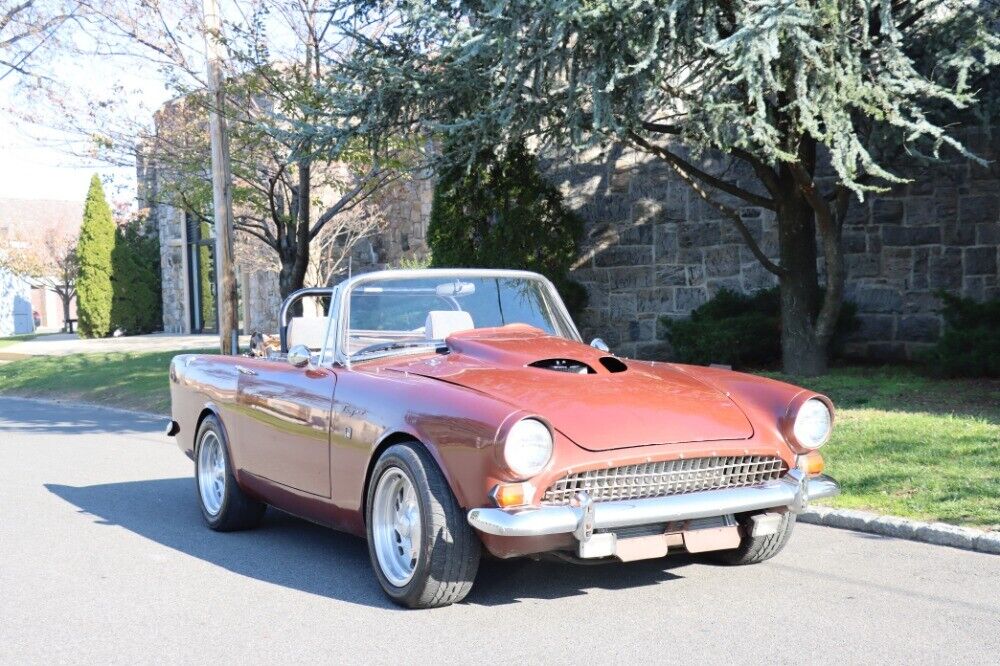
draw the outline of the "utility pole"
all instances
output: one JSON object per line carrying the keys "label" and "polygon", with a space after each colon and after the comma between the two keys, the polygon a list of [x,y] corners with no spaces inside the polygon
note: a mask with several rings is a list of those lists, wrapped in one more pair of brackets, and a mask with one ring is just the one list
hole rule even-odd
{"label": "utility pole", "polygon": [[233,252],[232,180],[226,123],[223,116],[224,102],[221,68],[222,49],[221,42],[221,19],[217,0],[204,0],[204,17],[208,88],[210,103],[209,116],[215,232],[217,304],[221,354],[238,354],[237,328],[238,324],[237,296]]}

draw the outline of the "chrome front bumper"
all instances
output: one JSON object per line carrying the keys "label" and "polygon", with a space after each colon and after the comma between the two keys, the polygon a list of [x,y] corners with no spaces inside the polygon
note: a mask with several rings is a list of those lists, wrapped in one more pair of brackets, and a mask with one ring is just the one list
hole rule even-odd
{"label": "chrome front bumper", "polygon": [[786,508],[795,513],[802,512],[811,500],[837,495],[840,491],[839,485],[830,477],[823,475],[808,477],[799,469],[794,468],[780,479],[753,487],[722,489],[636,500],[593,502],[585,492],[578,493],[573,506],[549,506],[514,509],[480,508],[469,510],[468,522],[483,533],[508,537],[525,537],[572,533],[582,542],[588,540],[595,529],[610,529],[697,519],[776,508]]}

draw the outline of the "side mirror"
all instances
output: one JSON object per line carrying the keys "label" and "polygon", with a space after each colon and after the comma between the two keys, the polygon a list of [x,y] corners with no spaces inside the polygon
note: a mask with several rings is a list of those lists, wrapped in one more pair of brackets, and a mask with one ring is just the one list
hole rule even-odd
{"label": "side mirror", "polygon": [[306,366],[310,363],[312,355],[308,347],[304,345],[295,345],[288,351],[287,360],[290,365],[299,368]]}
{"label": "side mirror", "polygon": [[589,345],[601,351],[606,353],[610,353],[610,349],[608,345],[602,339],[598,337],[593,339]]}

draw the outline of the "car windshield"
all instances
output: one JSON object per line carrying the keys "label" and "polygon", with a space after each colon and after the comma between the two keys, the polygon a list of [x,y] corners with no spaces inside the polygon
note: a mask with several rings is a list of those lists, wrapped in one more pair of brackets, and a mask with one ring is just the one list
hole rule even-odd
{"label": "car windshield", "polygon": [[544,281],[528,276],[500,277],[442,273],[426,277],[388,277],[362,281],[351,289],[345,351],[353,358],[420,350],[441,345],[447,336],[457,331],[519,323],[530,325],[553,335],[575,339],[575,330],[566,317],[559,297]]}

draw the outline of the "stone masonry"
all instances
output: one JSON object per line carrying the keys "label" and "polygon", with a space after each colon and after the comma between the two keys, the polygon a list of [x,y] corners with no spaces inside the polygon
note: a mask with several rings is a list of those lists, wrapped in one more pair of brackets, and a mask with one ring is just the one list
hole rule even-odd
{"label": "stone masonry", "polygon": [[[776,279],[754,259],[731,222],[721,217],[661,162],[617,148],[603,155],[585,155],[582,160],[551,160],[546,171],[566,195],[566,200],[586,221],[586,238],[573,275],[588,288],[589,304],[579,323],[584,337],[601,336],[619,353],[640,358],[667,359],[671,352],[659,319],[684,316],[724,287],[747,292],[776,285]],[[844,350],[851,356],[876,360],[908,360],[939,337],[942,324],[936,292],[942,290],[980,300],[999,297],[1000,221],[1000,169],[994,160],[986,167],[958,158],[950,162],[904,172],[914,182],[868,197],[864,203],[852,203],[844,233],[847,271],[846,297],[857,305],[861,327]],[[747,206],[740,208],[743,219],[770,258],[776,258],[779,242],[772,212]],[[972,150],[990,161],[1000,157],[1000,138],[972,133],[964,138]],[[707,168],[723,168],[706,159]],[[740,184],[751,188],[750,178]]]}

